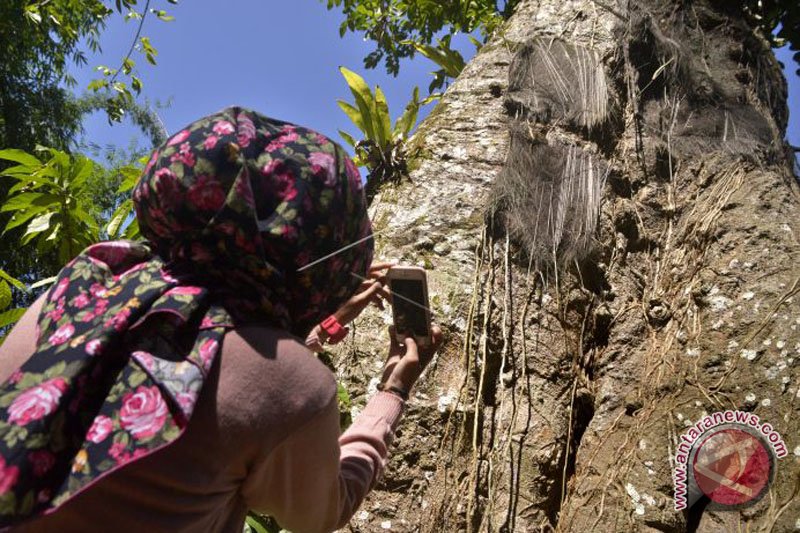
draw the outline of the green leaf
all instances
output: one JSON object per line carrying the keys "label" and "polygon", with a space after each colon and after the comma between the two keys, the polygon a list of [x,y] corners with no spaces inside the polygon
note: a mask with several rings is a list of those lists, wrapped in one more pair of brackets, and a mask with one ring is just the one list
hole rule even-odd
{"label": "green leaf", "polygon": [[22,210],[37,207],[47,207],[60,205],[61,198],[53,194],[40,193],[36,192],[18,194],[8,199],[0,208],[0,212],[6,212]]}
{"label": "green leaf", "polygon": [[393,132],[393,136],[396,138],[406,138],[416,123],[419,109],[420,108],[419,95],[419,88],[415,87],[412,95],[412,99],[407,105],[402,115],[397,120]]}
{"label": "green leaf", "polygon": [[[81,222],[87,226],[89,230],[89,234],[77,236],[79,240],[92,241],[98,230],[98,225],[96,220],[85,210],[80,206],[69,209],[69,215],[74,219]],[[72,225],[73,229],[76,225]]]}
{"label": "green leaf", "polygon": [[359,129],[362,133],[366,135],[366,130],[364,126],[363,118],[359,110],[354,107],[350,104],[342,100],[336,101],[339,106],[351,120]]}
{"label": "green leaf", "polygon": [[32,284],[30,287],[31,290],[46,286],[51,284],[55,282],[58,278],[57,276],[52,276],[38,281]]}
{"label": "green leaf", "polygon": [[375,99],[369,87],[361,76],[350,70],[344,67],[340,67],[340,71],[344,77],[354,97],[357,106],[361,114],[364,127],[364,131],[367,138],[377,140],[377,135],[373,127],[374,122],[374,118],[377,113]]}
{"label": "green leaf", "polygon": [[133,203],[131,199],[127,199],[116,209],[109,222],[106,227],[106,231],[110,239],[111,238],[117,238],[119,235],[120,229],[122,225],[133,210]]}
{"label": "green leaf", "polygon": [[25,165],[35,167],[41,166],[43,164],[36,157],[22,150],[14,149],[7,149],[5,150],[0,150],[0,159],[12,161]]}
{"label": "green leaf", "polygon": [[388,104],[385,96],[380,87],[381,86],[376,86],[375,95],[376,112],[375,119],[375,130],[377,134],[380,146],[385,146],[391,138],[391,118],[389,112]]}
{"label": "green leaf", "polygon": [[50,219],[57,213],[51,212],[44,214],[37,217],[32,221],[31,221],[26,229],[23,239],[27,236],[34,235],[45,231],[50,228]]}
{"label": "green leaf", "polygon": [[4,310],[11,305],[12,301],[12,293],[10,285],[4,280],[0,280],[0,310]]}
{"label": "green leaf", "polygon": [[25,313],[26,309],[24,308],[17,308],[0,313],[0,328],[6,327],[11,325],[17,322]]}
{"label": "green leaf", "polygon": [[26,291],[25,285],[20,281],[9,275],[4,270],[0,269],[0,279],[4,280],[13,286],[21,290]]}
{"label": "green leaf", "polygon": [[91,176],[95,169],[94,162],[83,156],[76,156],[70,167],[71,175],[69,186],[73,193],[79,192],[83,187],[87,179]]}
{"label": "green leaf", "polygon": [[345,132],[342,130],[338,130],[338,131],[340,135],[351,147],[355,147],[356,143],[355,139],[349,134]]}
{"label": "green leaf", "polygon": [[36,207],[25,210],[21,210],[14,214],[5,227],[3,233],[7,232],[26,223],[35,216],[48,209],[45,205],[44,207]]}

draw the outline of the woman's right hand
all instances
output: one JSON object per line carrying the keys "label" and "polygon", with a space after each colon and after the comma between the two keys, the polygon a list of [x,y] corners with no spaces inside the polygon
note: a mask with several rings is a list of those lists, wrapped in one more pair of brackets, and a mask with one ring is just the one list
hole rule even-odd
{"label": "woman's right hand", "polygon": [[434,324],[431,329],[432,344],[422,348],[418,346],[414,339],[410,337],[406,338],[403,344],[398,344],[393,326],[389,328],[390,344],[389,356],[384,366],[382,382],[385,389],[396,388],[404,392],[409,393],[424,369],[432,359],[441,344],[442,338],[442,330]]}

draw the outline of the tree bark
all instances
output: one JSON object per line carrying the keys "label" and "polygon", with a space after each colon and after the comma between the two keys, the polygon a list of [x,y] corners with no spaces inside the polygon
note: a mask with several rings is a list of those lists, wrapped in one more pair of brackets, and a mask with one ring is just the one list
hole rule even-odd
{"label": "tree bark", "polygon": [[[752,32],[735,6],[709,0],[691,2],[587,0],[522,1],[504,29],[471,61],[411,141],[415,156],[410,181],[382,190],[372,205],[378,256],[427,267],[433,312],[447,334],[447,344],[421,382],[401,429],[387,475],[351,524],[352,531],[379,531],[389,520],[394,531],[652,531],[793,530],[798,519],[800,407],[800,273],[797,267],[800,195],[783,138],[787,117],[785,81],[767,43]],[[682,513],[673,509],[673,472],[680,436],[705,415],[727,409],[750,411],[773,425],[783,438],[789,455],[777,461],[776,476],[767,495],[753,506],[721,512],[701,503]],[[365,389],[388,345],[384,327],[390,315],[374,313],[362,318],[350,343],[339,351],[337,361],[350,391]]]}

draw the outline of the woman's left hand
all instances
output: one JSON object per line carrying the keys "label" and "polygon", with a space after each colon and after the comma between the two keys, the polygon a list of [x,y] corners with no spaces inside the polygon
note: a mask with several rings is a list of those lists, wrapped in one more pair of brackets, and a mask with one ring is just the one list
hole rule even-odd
{"label": "woman's left hand", "polygon": [[[382,311],[384,307],[384,300],[391,303],[391,294],[386,286],[386,271],[396,263],[390,262],[383,262],[379,263],[373,263],[368,272],[368,277],[361,285],[353,296],[335,312],[334,316],[340,325],[344,326],[359,316],[370,303],[375,303]],[[313,351],[320,353],[323,349],[323,344],[327,338],[327,334],[320,325],[316,325],[306,339],[306,346]]]}
{"label": "woman's left hand", "polygon": [[371,303],[375,303],[382,311],[384,308],[384,301],[391,302],[391,294],[386,285],[386,271],[396,263],[390,262],[372,263],[368,273],[368,277],[357,290],[356,294],[352,297],[335,312],[334,315],[339,323],[343,326],[353,321]]}

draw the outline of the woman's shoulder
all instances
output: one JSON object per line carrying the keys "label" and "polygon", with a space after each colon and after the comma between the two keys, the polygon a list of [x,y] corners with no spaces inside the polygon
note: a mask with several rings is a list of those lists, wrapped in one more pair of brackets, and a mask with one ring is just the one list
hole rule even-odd
{"label": "woman's shoulder", "polygon": [[249,406],[261,421],[274,416],[292,425],[308,420],[326,408],[335,397],[336,383],[333,375],[302,342],[283,330],[264,326],[243,326],[230,331],[225,336],[221,357],[220,380],[220,391],[225,397],[239,406]]}

